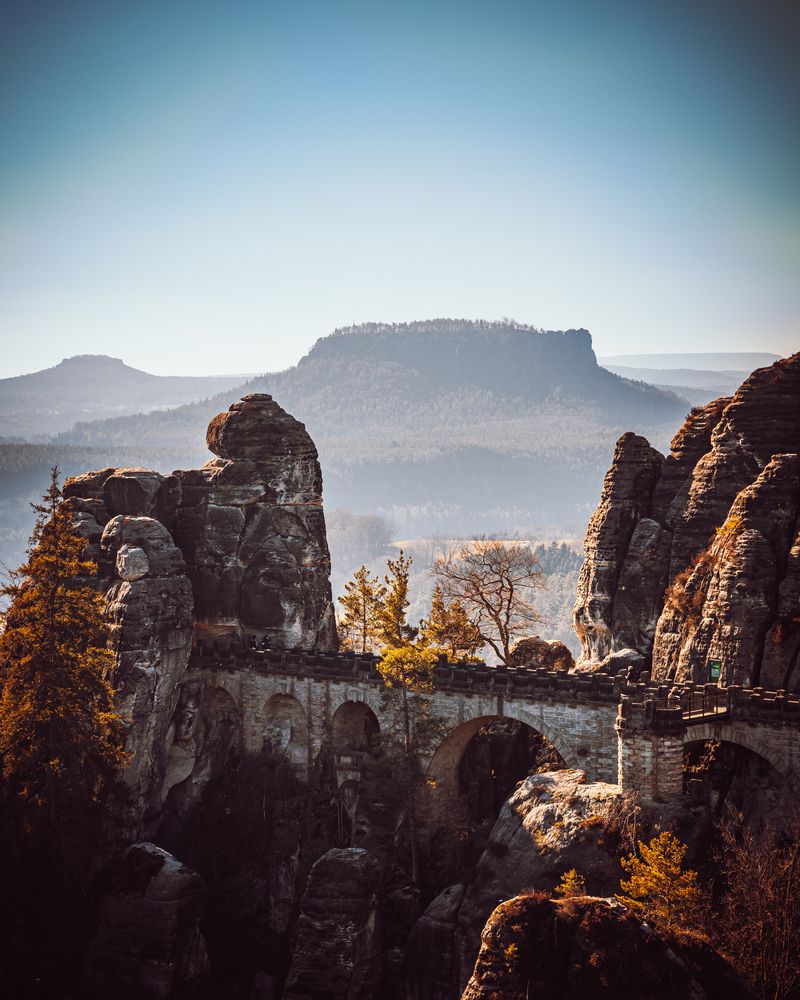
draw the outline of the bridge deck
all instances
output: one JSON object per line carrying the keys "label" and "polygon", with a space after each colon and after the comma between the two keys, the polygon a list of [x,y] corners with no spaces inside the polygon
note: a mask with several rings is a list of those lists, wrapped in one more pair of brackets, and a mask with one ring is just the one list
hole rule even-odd
{"label": "bridge deck", "polygon": [[[646,704],[654,721],[672,719],[689,725],[726,719],[765,721],[800,726],[800,696],[783,691],[769,692],[761,688],[723,687],[713,684],[681,684],[653,682],[647,674],[636,680],[627,675],[611,675],[605,672],[569,673],[529,666],[509,667],[491,667],[483,663],[451,663],[443,655],[434,669],[433,684],[437,691],[459,693],[489,693],[526,701],[541,700],[620,702],[624,699],[637,704]],[[380,658],[376,655],[254,647],[253,642],[197,641],[193,647],[189,670],[253,671],[314,680],[348,680],[380,686],[382,678],[377,668]]]}

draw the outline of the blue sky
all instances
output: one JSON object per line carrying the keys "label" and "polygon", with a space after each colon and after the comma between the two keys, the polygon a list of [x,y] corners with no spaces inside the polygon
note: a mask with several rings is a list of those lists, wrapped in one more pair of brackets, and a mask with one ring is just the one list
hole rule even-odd
{"label": "blue sky", "polygon": [[42,368],[74,353],[108,353],[164,375],[277,370],[295,362],[318,337],[352,321],[421,319],[440,315],[514,319],[549,328],[588,327],[599,354],[679,350],[794,350],[800,348],[800,169],[798,5],[733,0],[443,3],[95,2],[43,3],[3,3],[0,39],[0,377]]}

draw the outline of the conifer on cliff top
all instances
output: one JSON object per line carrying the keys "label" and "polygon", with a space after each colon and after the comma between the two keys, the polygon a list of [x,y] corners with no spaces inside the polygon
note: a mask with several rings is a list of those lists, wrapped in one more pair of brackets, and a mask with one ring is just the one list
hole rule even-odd
{"label": "conifer on cliff top", "polygon": [[114,694],[108,678],[113,664],[101,595],[85,582],[97,567],[84,558],[85,541],[74,532],[68,511],[64,508],[56,469],[52,470],[50,487],[35,509],[37,517],[27,552],[29,558],[0,592],[11,600],[0,640],[0,758],[3,776],[17,796],[34,827],[42,820],[51,832],[98,804],[113,775],[125,764],[122,723],[114,707]]}
{"label": "conifer on cliff top", "polygon": [[668,830],[650,839],[649,845],[638,841],[639,857],[631,856],[620,863],[630,877],[619,884],[623,894],[617,894],[617,899],[631,909],[662,927],[675,927],[679,920],[685,926],[692,926],[702,904],[702,895],[698,882],[697,872],[683,867],[687,847]]}
{"label": "conifer on cliff top", "polygon": [[377,577],[372,577],[363,564],[355,573],[353,579],[346,583],[344,594],[337,599],[343,610],[338,621],[339,638],[343,648],[362,653],[367,653],[378,646],[381,627],[381,612],[386,592],[386,588],[380,583]]}
{"label": "conifer on cliff top", "polygon": [[475,657],[476,652],[482,645],[482,638],[478,629],[469,618],[458,598],[446,603],[441,586],[437,583],[432,594],[429,618],[421,622],[420,638],[431,648],[444,653],[454,662]]}

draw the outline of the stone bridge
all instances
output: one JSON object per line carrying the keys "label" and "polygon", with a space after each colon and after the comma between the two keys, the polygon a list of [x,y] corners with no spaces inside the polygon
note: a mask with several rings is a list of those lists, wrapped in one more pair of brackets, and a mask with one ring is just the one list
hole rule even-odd
{"label": "stone bridge", "polygon": [[[424,761],[432,820],[439,811],[452,808],[458,793],[458,767],[468,743],[484,724],[495,719],[516,719],[546,737],[569,767],[582,769],[590,780],[618,784],[623,791],[636,790],[647,800],[665,800],[683,793],[683,744],[701,740],[719,740],[745,747],[760,755],[800,790],[800,698],[785,693],[709,685],[654,685],[647,676],[637,681],[604,673],[574,674],[535,668],[491,668],[483,664],[450,664],[443,657],[434,672],[431,711],[443,724],[443,736]],[[207,697],[225,698],[238,714],[245,751],[259,752],[267,740],[286,754],[301,777],[305,777],[324,748],[333,751],[340,777],[357,777],[360,755],[369,748],[372,737],[391,728],[396,715],[376,667],[378,656],[249,648],[245,645],[197,642],[193,650],[186,679]]]}

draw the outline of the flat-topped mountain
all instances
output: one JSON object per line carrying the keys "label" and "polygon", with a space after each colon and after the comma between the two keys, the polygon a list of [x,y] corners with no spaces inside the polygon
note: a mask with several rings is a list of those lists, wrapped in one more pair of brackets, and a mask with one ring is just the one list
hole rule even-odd
{"label": "flat-topped mountain", "polygon": [[329,506],[387,514],[399,525],[414,530],[474,530],[475,524],[490,527],[584,519],[620,431],[632,425],[665,443],[689,407],[674,394],[618,377],[598,366],[588,330],[546,331],[510,323],[442,319],[404,324],[369,324],[339,330],[318,341],[298,365],[283,372],[265,375],[212,399],[161,412],[77,425],[57,439],[60,444],[182,451],[185,462],[200,461],[196,443],[211,416],[244,392],[267,392],[307,425],[319,448]]}
{"label": "flat-topped mountain", "polygon": [[[436,320],[404,324],[369,324],[341,329],[318,341],[294,368],[253,379],[246,387],[251,391],[269,391],[303,417],[318,441],[327,441],[329,450],[345,443],[347,458],[364,460],[402,453],[417,458],[452,444],[496,447],[502,451],[540,451],[575,443],[587,443],[593,430],[585,425],[588,415],[611,427],[629,421],[648,427],[682,418],[686,406],[673,395],[614,375],[597,365],[588,330],[547,331],[511,324],[461,320]],[[65,444],[127,443],[132,431],[164,446],[180,445],[197,438],[197,431],[229,396],[223,393],[215,399],[174,412],[78,426],[60,437]],[[554,433],[553,418],[561,428]]]}
{"label": "flat-topped mountain", "polygon": [[236,376],[187,377],[157,376],[128,366],[120,359],[103,355],[79,355],[62,360],[57,366],[29,374],[0,380],[0,436],[31,438],[56,434],[80,420],[91,420],[172,407],[203,398],[240,384],[242,379]]}
{"label": "flat-topped mountain", "polygon": [[[268,392],[308,427],[319,449],[328,507],[388,515],[400,532],[500,530],[539,523],[573,524],[582,530],[619,434],[631,426],[665,445],[686,414],[688,404],[672,393],[614,375],[597,364],[588,330],[543,331],[513,323],[441,319],[407,324],[369,324],[341,329],[318,341],[297,365],[283,372],[264,375],[206,399],[165,410],[77,423],[53,439],[54,457],[66,472],[73,471],[72,449],[98,448],[97,464],[149,465],[164,473],[203,461],[199,443],[210,418],[246,392]],[[74,390],[87,406],[93,397],[107,398],[106,387],[95,390],[82,378],[74,378]],[[5,456],[16,476],[25,463],[17,453]],[[36,454],[38,468],[47,470],[47,456]],[[88,461],[82,449],[81,468]]]}

